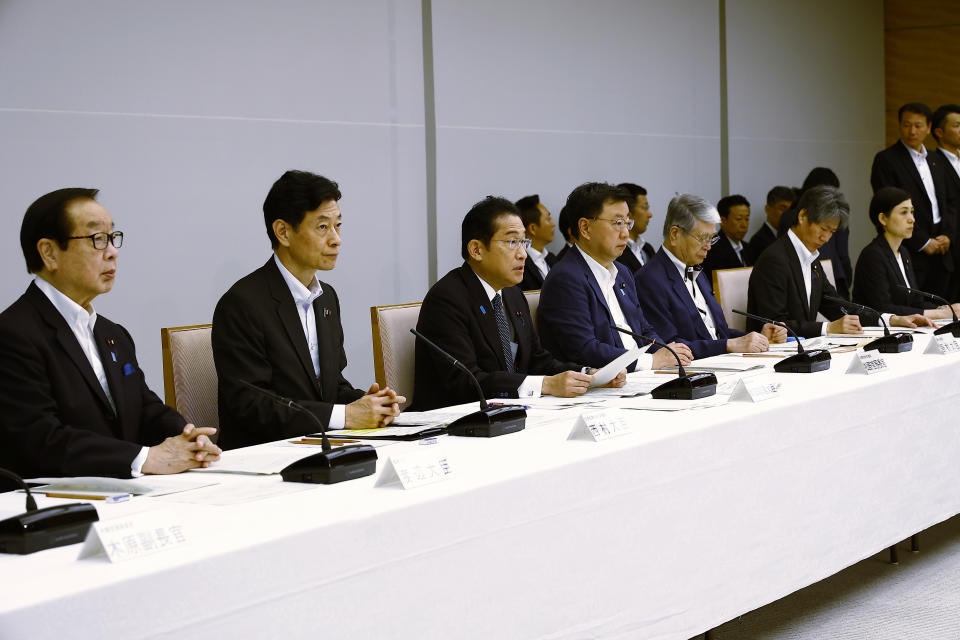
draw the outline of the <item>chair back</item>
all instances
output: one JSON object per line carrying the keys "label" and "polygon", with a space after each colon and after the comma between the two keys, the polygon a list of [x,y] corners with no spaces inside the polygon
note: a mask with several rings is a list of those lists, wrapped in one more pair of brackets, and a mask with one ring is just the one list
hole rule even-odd
{"label": "chair back", "polygon": [[417,325],[421,303],[417,303],[371,307],[371,317],[375,378],[381,388],[388,386],[407,398],[406,407],[412,400],[414,385],[414,358],[416,337],[409,331]]}
{"label": "chair back", "polygon": [[532,291],[525,291],[524,293],[530,310],[531,318],[534,327],[537,328],[537,313],[540,295],[540,290],[536,290]]}
{"label": "chair back", "polygon": [[824,260],[820,260],[821,265],[824,270],[826,278],[831,285],[836,289],[836,283],[834,270],[831,259]]}
{"label": "chair back", "polygon": [[748,289],[749,279],[752,272],[752,267],[742,267],[740,268],[726,269],[713,271],[713,288],[718,302],[723,312],[724,317],[729,327],[742,331],[746,331],[746,317],[733,313],[731,309],[747,310]]}
{"label": "chair back", "polygon": [[188,421],[199,427],[211,427],[219,429],[218,402],[218,380],[213,357],[211,341],[212,324],[166,328],[161,328],[162,356],[164,379],[165,403],[174,408]]}

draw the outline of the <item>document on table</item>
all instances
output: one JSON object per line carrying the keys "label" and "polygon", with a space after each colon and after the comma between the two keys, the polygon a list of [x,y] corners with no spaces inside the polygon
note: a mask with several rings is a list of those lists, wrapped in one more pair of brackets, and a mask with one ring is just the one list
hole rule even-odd
{"label": "document on table", "polygon": [[30,489],[40,492],[75,493],[89,492],[126,493],[136,496],[149,496],[153,497],[192,490],[217,484],[214,479],[200,479],[183,475],[169,475],[165,476],[152,476],[130,479],[100,477],[38,478],[26,480],[31,484],[40,483],[44,486]]}
{"label": "document on table", "polygon": [[296,493],[316,488],[321,485],[295,482],[284,482],[278,479],[260,477],[238,478],[229,482],[208,487],[193,492],[183,493],[168,496],[164,499],[169,502],[173,502],[219,506],[225,506],[248,503],[272,497]]}
{"label": "document on table", "polygon": [[283,468],[296,461],[317,453],[315,447],[305,446],[285,446],[275,443],[225,451],[221,455],[221,459],[205,469],[201,468],[194,469],[190,472],[211,473],[233,473],[267,475],[280,473]]}
{"label": "document on table", "polygon": [[[390,426],[381,428],[365,429],[344,429],[328,431],[327,438],[347,440],[353,439],[364,440],[414,440],[444,434],[443,426],[447,423],[439,423],[435,422],[427,425],[405,426]],[[316,440],[322,436],[318,433],[304,437]]]}
{"label": "document on table", "polygon": [[465,415],[477,410],[479,406],[478,404],[468,409],[457,409],[449,408],[424,412],[406,411],[395,417],[392,423],[395,426],[408,426],[412,427],[421,426],[446,425]]}
{"label": "document on table", "polygon": [[611,405],[621,409],[659,411],[677,411],[708,408],[727,404],[730,398],[730,394],[716,394],[716,395],[694,400],[655,399],[651,397],[643,397],[615,400],[610,401]]}
{"label": "document on table", "polygon": [[638,349],[628,350],[600,369],[593,374],[594,378],[589,387],[600,387],[607,384],[614,379],[621,370],[623,370],[638,359],[643,350]]}
{"label": "document on table", "polygon": [[529,398],[498,400],[495,404],[518,406],[522,406],[531,409],[560,410],[594,404],[600,403],[604,401],[604,397],[594,395],[590,393],[578,397],[568,398],[549,396],[541,396],[538,398]]}

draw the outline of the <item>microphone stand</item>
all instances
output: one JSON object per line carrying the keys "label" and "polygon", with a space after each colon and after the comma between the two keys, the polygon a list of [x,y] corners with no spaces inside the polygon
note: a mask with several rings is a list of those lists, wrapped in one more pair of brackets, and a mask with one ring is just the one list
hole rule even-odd
{"label": "microphone stand", "polygon": [[773,324],[784,327],[796,340],[797,348],[797,354],[785,358],[774,365],[774,371],[784,373],[811,373],[829,369],[832,357],[827,349],[813,349],[805,350],[802,345],[800,337],[784,322],[780,322],[754,314],[731,308],[732,312],[761,322]]}
{"label": "microphone stand", "polygon": [[678,369],[678,377],[658,386],[652,390],[651,396],[656,399],[670,399],[689,400],[707,397],[715,395],[718,382],[715,374],[707,372],[701,373],[687,374],[676,352],[668,345],[662,342],[620,327],[614,324],[610,324],[612,329],[631,336],[648,344],[655,344],[667,349],[676,358]]}
{"label": "microphone stand", "polygon": [[910,293],[917,294],[925,298],[944,305],[950,309],[952,317],[952,322],[936,329],[933,334],[940,335],[951,333],[956,337],[960,338],[960,322],[951,304],[944,298],[938,295],[897,284],[898,287]]}
{"label": "microphone stand", "polygon": [[845,305],[851,305],[858,309],[876,314],[879,318],[884,330],[884,336],[871,341],[863,347],[863,351],[876,350],[881,353],[896,353],[910,351],[913,346],[913,336],[905,332],[898,332],[891,334],[887,325],[881,314],[875,310],[864,305],[844,299],[832,296],[824,296],[824,299],[839,304],[842,312],[846,315]]}

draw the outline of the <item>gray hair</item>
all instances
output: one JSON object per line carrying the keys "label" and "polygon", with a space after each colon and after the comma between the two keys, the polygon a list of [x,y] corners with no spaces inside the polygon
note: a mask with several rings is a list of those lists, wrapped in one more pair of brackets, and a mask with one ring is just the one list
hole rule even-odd
{"label": "gray hair", "polygon": [[663,234],[664,238],[668,237],[670,228],[676,226],[689,233],[693,230],[697,220],[714,224],[722,222],[716,207],[702,197],[688,194],[679,194],[670,201],[664,221]]}
{"label": "gray hair", "polygon": [[839,219],[839,229],[847,228],[849,219],[850,207],[843,194],[835,187],[823,185],[812,187],[803,193],[796,207],[797,211],[805,211],[807,221],[817,223],[832,219]]}

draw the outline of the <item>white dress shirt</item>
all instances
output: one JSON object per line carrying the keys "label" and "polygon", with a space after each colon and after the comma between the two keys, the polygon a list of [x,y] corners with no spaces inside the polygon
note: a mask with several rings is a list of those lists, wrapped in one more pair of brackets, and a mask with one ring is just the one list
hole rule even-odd
{"label": "white dress shirt", "polygon": [[[309,287],[305,287],[282,263],[274,253],[274,259],[284,280],[288,287],[296,305],[300,321],[307,343],[315,373],[319,378],[320,372],[317,327],[313,303],[323,292],[318,280],[314,273]],[[328,424],[328,429],[340,429],[345,427],[345,404],[334,404]]]}
{"label": "white dress shirt", "polygon": [[918,171],[931,204],[933,223],[936,224],[940,223],[941,217],[938,204],[933,180],[929,165],[926,160],[927,156],[927,150],[921,145],[921,153],[905,145]]}
{"label": "white dress shirt", "polygon": [[902,255],[899,250],[895,252],[895,259],[902,275],[904,281],[908,287],[912,286],[905,270],[905,267],[902,259]]}
{"label": "white dress shirt", "polygon": [[[518,388],[518,397],[523,398],[536,398],[541,396],[543,380],[545,376],[537,375],[527,375]],[[492,302],[494,297],[501,292],[495,289],[474,271],[483,288],[488,299]],[[511,354],[515,357],[519,346],[515,340],[515,331],[504,304],[504,312],[508,315],[507,322],[510,330],[511,338],[510,348]]]}
{"label": "white dress shirt", "polygon": [[628,248],[636,257],[641,265],[642,266],[646,264],[646,257],[643,251],[643,247],[646,245],[644,238],[639,235],[636,241],[628,238],[627,243]]}
{"label": "white dress shirt", "polygon": [[[38,288],[43,292],[60,314],[70,328],[92,368],[112,408],[116,411],[116,407],[110,391],[106,375],[94,337],[93,333],[97,317],[95,310],[88,311],[64,294],[43,278],[36,277],[34,281]],[[131,464],[131,473],[133,477],[142,476],[142,467],[147,458],[150,448],[145,446]]]}
{"label": "white dress shirt", "polygon": [[[591,257],[577,245],[576,247],[585,260],[590,270],[595,277],[614,322],[617,326],[627,330],[635,331],[626,320],[615,291],[615,283],[618,272],[615,264],[608,269]],[[643,352],[637,361],[636,370],[652,369],[653,355],[648,353],[649,345],[642,348]],[[624,349],[631,350],[638,348],[636,341],[631,335],[621,333],[620,336]]]}
{"label": "white dress shirt", "polygon": [[538,269],[543,277],[545,277],[549,271],[549,266],[546,260],[547,251],[542,252],[538,251],[531,246],[526,250],[528,255],[530,256],[534,264]]}
{"label": "white dress shirt", "polygon": [[943,152],[956,174],[960,177],[960,154],[952,152],[941,146],[940,149]]}
{"label": "white dress shirt", "polygon": [[730,244],[734,250],[736,254],[742,265],[746,264],[743,258],[742,253],[744,246],[742,242],[735,242],[728,236],[724,234]]}
{"label": "white dress shirt", "polygon": [[664,246],[663,249],[665,253],[678,270],[681,278],[684,281],[685,289],[690,295],[694,305],[697,309],[704,324],[712,339],[717,339],[717,333],[715,320],[705,299],[703,293],[696,284],[696,280],[702,272],[698,270],[693,271],[695,275],[693,279],[687,278],[687,265],[674,256],[668,248]]}

